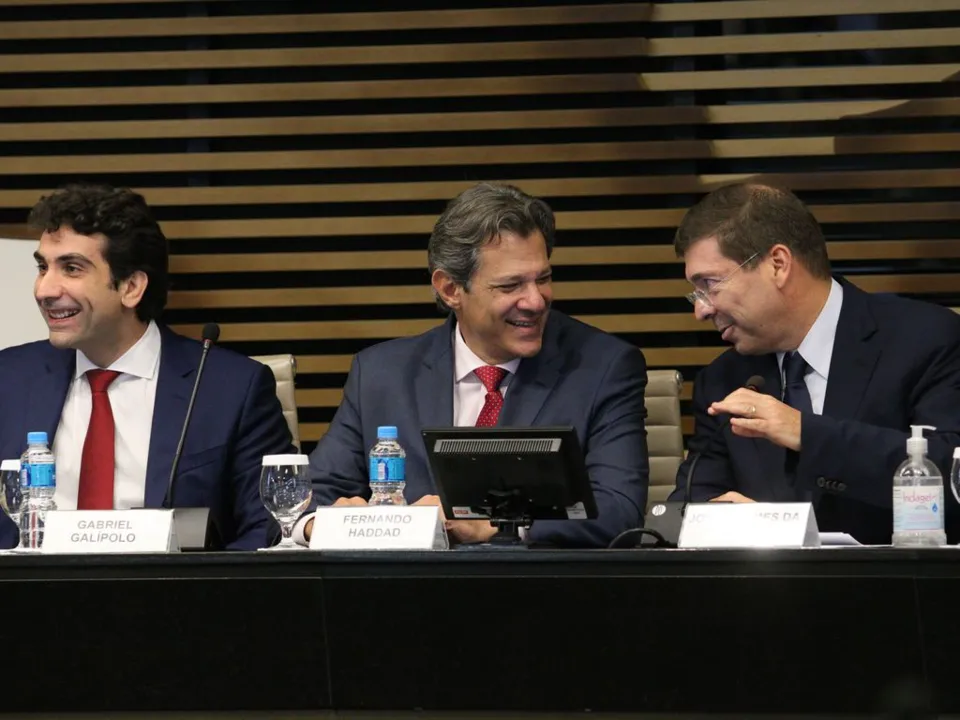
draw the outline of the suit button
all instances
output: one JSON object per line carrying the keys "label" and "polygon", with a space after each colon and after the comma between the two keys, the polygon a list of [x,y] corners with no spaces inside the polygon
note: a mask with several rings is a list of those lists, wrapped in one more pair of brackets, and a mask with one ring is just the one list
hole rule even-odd
{"label": "suit button", "polygon": [[819,488],[824,488],[826,484],[826,481],[824,477],[818,477],[816,481]]}
{"label": "suit button", "polygon": [[837,489],[839,492],[843,492],[846,490],[846,486],[844,482],[839,482],[837,485]]}

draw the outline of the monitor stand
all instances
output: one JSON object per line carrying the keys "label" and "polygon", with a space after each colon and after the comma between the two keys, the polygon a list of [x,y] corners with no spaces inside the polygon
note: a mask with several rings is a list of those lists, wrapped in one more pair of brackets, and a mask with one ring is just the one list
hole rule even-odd
{"label": "monitor stand", "polygon": [[456,550],[485,550],[489,551],[510,550],[526,550],[527,546],[520,536],[519,529],[524,523],[509,521],[497,521],[498,532],[486,543],[470,543],[458,545]]}

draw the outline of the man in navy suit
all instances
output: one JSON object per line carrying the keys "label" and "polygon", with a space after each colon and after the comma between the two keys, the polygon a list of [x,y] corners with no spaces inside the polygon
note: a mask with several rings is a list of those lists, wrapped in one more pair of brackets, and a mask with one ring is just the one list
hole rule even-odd
{"label": "man in navy suit", "polygon": [[[366,457],[377,439],[377,425],[396,425],[406,453],[406,498],[421,504],[439,504],[420,432],[422,427],[491,425],[510,426],[573,425],[578,432],[599,510],[598,520],[535,522],[528,532],[531,543],[571,546],[605,546],[617,533],[641,524],[648,483],[644,396],[647,367],[639,349],[549,308],[552,297],[550,257],[555,235],[554,215],[545,203],[509,186],[480,184],[454,198],[438,220],[429,242],[428,259],[436,300],[449,315],[448,322],[419,336],[388,341],[362,351],[354,358],[342,401],[332,424],[310,457],[316,497],[320,504],[364,504],[370,495]],[[488,521],[446,521],[449,532],[460,542],[484,542],[497,532]],[[313,520],[304,520],[302,529],[308,537]]]}
{"label": "man in navy suit", "polygon": [[[49,328],[49,339],[0,351],[0,457],[17,458],[25,448],[28,431],[46,431],[58,464],[56,500],[59,509],[119,509],[161,506],[201,355],[201,345],[156,324],[167,298],[167,241],[142,197],[130,190],[96,186],[72,186],[40,200],[31,213],[31,224],[43,232],[35,256],[38,268],[34,295]],[[209,353],[177,474],[176,507],[209,507],[224,547],[252,550],[266,545],[269,518],[259,498],[260,464],[264,454],[293,452],[290,435],[276,395],[274,376],[265,365],[216,346]],[[0,524],[0,547],[17,545],[15,525],[4,515]]]}
{"label": "man in navy suit", "polygon": [[[714,191],[687,213],[676,234],[675,247],[694,290],[688,295],[698,319],[711,322],[732,347],[696,376],[693,403],[696,424],[688,458],[680,467],[673,499],[682,500],[692,457],[699,452],[692,490],[693,501],[813,501],[820,530],[848,532],[865,544],[889,544],[892,536],[892,477],[905,456],[910,424],[937,427],[929,436],[929,457],[948,476],[953,448],[960,445],[960,317],[946,308],[890,295],[872,295],[831,274],[824,237],[814,216],[791,192],[763,185],[735,184]],[[760,392],[743,387],[754,374],[765,378]],[[947,524],[958,508],[948,500]]]}

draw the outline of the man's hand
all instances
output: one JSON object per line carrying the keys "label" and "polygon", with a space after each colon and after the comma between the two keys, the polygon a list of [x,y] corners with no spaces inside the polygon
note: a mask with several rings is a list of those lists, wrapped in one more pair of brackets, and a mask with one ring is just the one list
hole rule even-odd
{"label": "man's hand", "polygon": [[[360,497],[340,497],[333,504],[334,507],[339,506],[363,506],[367,505],[367,501]],[[306,524],[304,528],[304,537],[309,542],[311,538],[314,522],[314,518],[311,518]]]}
{"label": "man's hand", "polygon": [[709,501],[711,502],[721,502],[744,503],[752,503],[757,502],[752,499],[745,496],[735,491],[729,491]]}
{"label": "man's hand", "polygon": [[777,400],[773,397],[744,388],[739,388],[722,400],[711,404],[707,410],[708,414],[714,416],[725,413],[731,415],[730,425],[734,434],[744,437],[758,437],[767,439],[778,445],[794,451],[801,451],[801,412]]}
{"label": "man's hand", "polygon": [[440,515],[446,530],[460,543],[478,543],[487,542],[496,534],[497,530],[488,520],[446,520],[439,497],[435,495],[427,495],[416,501],[413,505],[422,506],[438,506],[440,510]]}

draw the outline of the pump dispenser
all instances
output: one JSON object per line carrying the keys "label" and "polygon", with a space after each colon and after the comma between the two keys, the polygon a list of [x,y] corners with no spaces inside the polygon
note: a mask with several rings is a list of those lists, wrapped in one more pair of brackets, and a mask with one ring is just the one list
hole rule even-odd
{"label": "pump dispenser", "polygon": [[893,479],[893,546],[941,546],[947,544],[944,528],[944,494],[943,479],[939,468],[927,458],[928,441],[923,435],[923,430],[936,430],[933,426],[911,425],[911,434],[906,443],[907,459],[898,467]]}

